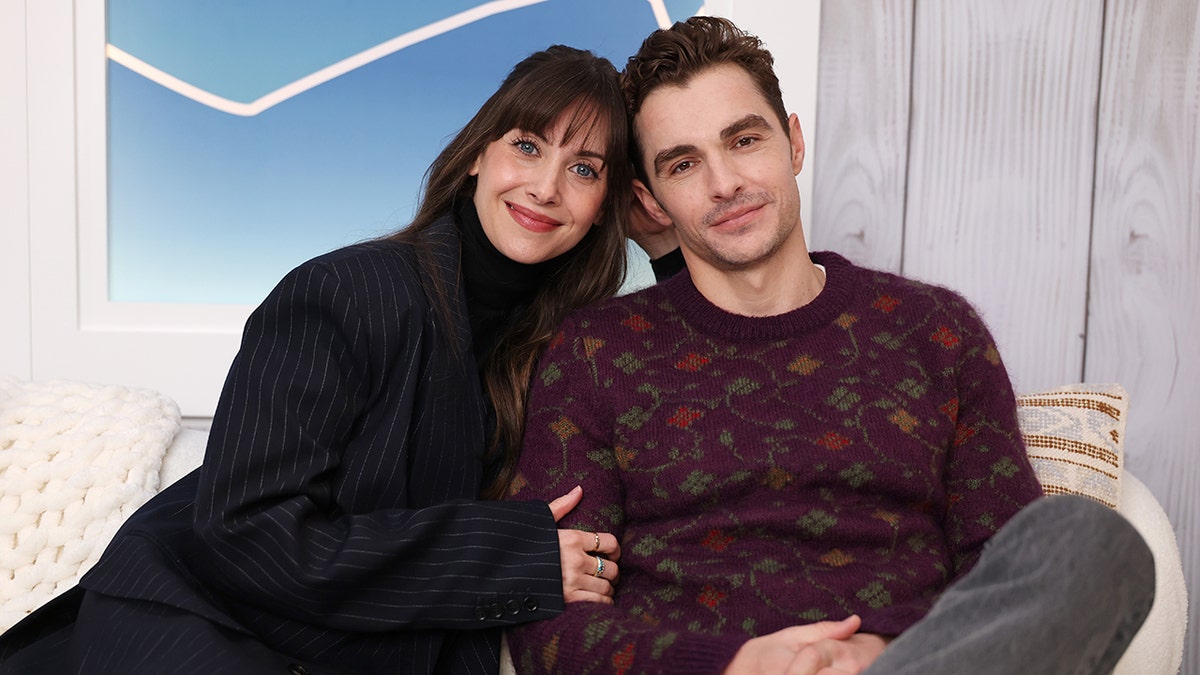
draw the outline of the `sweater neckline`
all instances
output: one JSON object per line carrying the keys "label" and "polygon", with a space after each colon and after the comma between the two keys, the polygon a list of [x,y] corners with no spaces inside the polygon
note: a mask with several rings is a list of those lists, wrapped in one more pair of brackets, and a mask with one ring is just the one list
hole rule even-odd
{"label": "sweater neckline", "polygon": [[825,266],[826,280],[821,292],[806,305],[782,314],[763,317],[752,317],[728,312],[709,301],[695,286],[689,272],[685,271],[664,282],[663,287],[686,320],[701,332],[731,340],[772,340],[790,337],[817,329],[830,323],[844,312],[853,294],[855,283],[855,268],[848,260],[835,253],[826,251],[810,253],[812,262]]}

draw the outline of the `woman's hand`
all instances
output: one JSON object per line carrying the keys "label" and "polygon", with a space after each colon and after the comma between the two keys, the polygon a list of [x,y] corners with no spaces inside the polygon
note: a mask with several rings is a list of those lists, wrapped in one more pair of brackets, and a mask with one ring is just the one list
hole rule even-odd
{"label": "woman's hand", "polygon": [[[614,535],[607,533],[597,533],[561,528],[558,532],[564,597],[566,602],[587,601],[613,604],[612,596],[619,571],[615,561],[620,558],[620,547]],[[574,508],[582,498],[582,488],[577,486],[567,494],[550,502],[549,506],[556,523]]]}

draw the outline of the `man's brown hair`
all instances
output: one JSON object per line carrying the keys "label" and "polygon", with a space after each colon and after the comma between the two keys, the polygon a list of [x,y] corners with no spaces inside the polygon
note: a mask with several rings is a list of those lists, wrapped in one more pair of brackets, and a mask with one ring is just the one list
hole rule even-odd
{"label": "man's brown hair", "polygon": [[[708,16],[694,16],[683,22],[677,22],[669,29],[657,29],[646,38],[636,54],[629,58],[620,79],[631,123],[649,94],[663,86],[684,86],[695,76],[713,67],[728,64],[740,66],[751,78],[760,92],[777,115],[784,132],[788,132],[788,117],[783,101],[778,79],[773,69],[774,59],[759,38],[740,29],[728,19]],[[649,185],[636,133],[630,134],[630,153],[638,177]]]}

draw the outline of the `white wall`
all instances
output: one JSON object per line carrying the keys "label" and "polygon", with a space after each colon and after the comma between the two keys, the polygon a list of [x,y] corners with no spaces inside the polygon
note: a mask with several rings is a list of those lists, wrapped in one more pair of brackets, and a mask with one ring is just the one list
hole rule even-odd
{"label": "white wall", "polygon": [[27,379],[32,375],[30,314],[28,200],[26,94],[26,55],[24,2],[8,0],[0,3],[0,93],[0,144],[0,221],[0,312],[4,328],[0,332],[0,376],[14,376]]}

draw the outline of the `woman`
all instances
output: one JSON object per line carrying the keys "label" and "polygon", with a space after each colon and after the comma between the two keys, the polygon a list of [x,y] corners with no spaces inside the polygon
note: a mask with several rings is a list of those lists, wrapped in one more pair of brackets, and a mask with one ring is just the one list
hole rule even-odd
{"label": "woman", "polygon": [[522,432],[524,396],[535,360],[565,312],[616,292],[625,269],[624,212],[630,200],[625,111],[613,65],[589,53],[557,45],[523,60],[431,166],[421,207],[410,227],[386,239],[347,247],[307,262],[287,275],[250,317],[215,414],[203,466],[149,502],[125,524],[98,564],[84,577],[77,619],[69,597],[38,612],[61,629],[27,648],[31,617],[5,636],[13,672],[34,660],[55,672],[219,672],[408,673],[497,671],[499,628],[556,615],[565,600],[611,601],[615,562],[599,572],[597,554],[615,559],[620,553],[612,535],[556,529],[555,522],[580,499],[578,489],[553,504],[475,501],[481,492],[498,497],[511,481]]}

